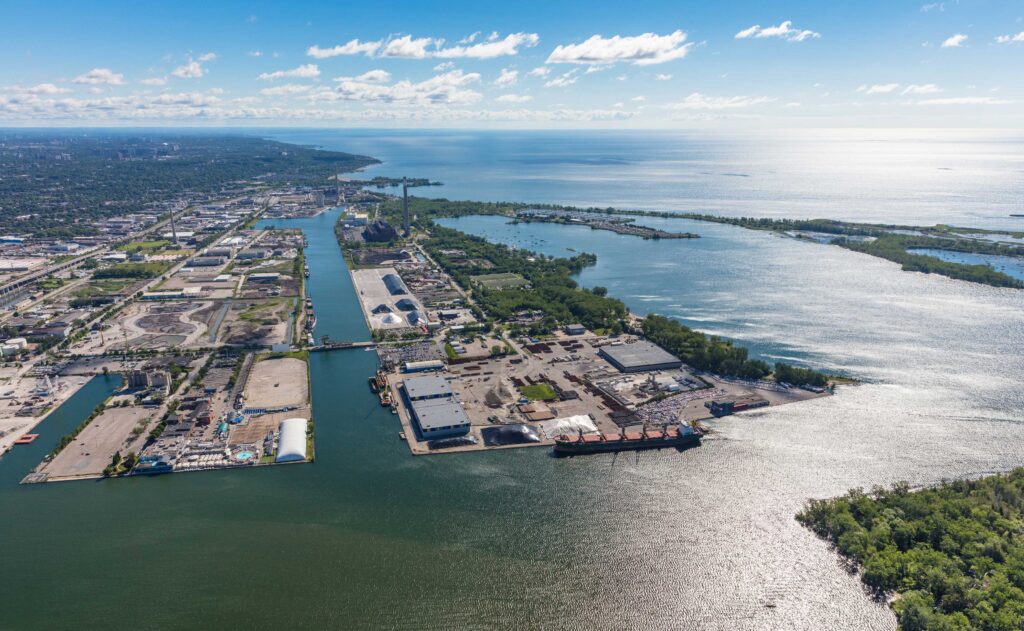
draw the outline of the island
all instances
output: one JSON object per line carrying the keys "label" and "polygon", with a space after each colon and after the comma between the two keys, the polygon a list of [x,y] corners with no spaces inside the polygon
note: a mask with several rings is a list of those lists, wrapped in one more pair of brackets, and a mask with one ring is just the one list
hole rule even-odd
{"label": "island", "polygon": [[1019,629],[1024,622],[1024,545],[1019,534],[1024,517],[1024,468],[979,479],[947,482],[933,488],[911,489],[904,483],[889,489],[876,488],[868,493],[858,488],[839,498],[811,501],[796,519],[833,545],[876,598],[888,601],[896,613],[900,630],[939,629]]}

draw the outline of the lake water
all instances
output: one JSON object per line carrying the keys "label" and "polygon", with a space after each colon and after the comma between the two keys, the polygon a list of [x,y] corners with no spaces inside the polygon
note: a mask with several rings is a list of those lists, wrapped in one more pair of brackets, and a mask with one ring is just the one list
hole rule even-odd
{"label": "lake water", "polygon": [[998,255],[980,254],[953,251],[930,248],[911,248],[910,252],[934,257],[944,261],[972,265],[987,265],[998,271],[1020,280],[1024,280],[1024,258]]}
{"label": "lake water", "polygon": [[540,202],[587,206],[714,213],[727,215],[814,218],[927,225],[938,223],[1024,231],[1024,218],[1009,217],[1010,213],[1024,213],[1024,133],[933,130],[821,130],[729,133],[651,131],[279,130],[263,133],[277,139],[374,156],[385,163],[367,170],[368,175],[424,177],[443,182],[445,186],[420,190],[424,196],[466,200]]}
{"label": "lake water", "polygon": [[[914,485],[1005,470],[1024,462],[1023,293],[904,272],[889,262],[837,248],[714,224],[672,223],[703,235],[694,241],[650,241],[583,228],[543,224],[511,225],[499,217],[470,217],[449,222],[460,229],[549,253],[595,252],[599,262],[578,277],[585,286],[603,285],[637,312],[657,311],[749,344],[759,356],[797,360],[860,378],[866,385],[841,389],[836,397],[723,419],[700,450],[552,460],[543,448],[414,459],[397,436],[399,425],[365,386],[376,356],[359,350],[314,354],[311,366],[317,462],[304,465],[78,483],[17,486],[24,473],[114,385],[96,380],[43,425],[43,438],[0,461],[0,626],[14,628],[90,626],[124,621],[156,628],[260,627],[453,628],[891,629],[895,621],[885,606],[871,601],[829,548],[792,519],[808,497],[831,497],[850,488],[908,480]],[[340,339],[369,338],[332,231],[337,210],[315,218],[274,222],[305,229],[318,334]],[[322,144],[340,144],[341,132],[324,132]]]}

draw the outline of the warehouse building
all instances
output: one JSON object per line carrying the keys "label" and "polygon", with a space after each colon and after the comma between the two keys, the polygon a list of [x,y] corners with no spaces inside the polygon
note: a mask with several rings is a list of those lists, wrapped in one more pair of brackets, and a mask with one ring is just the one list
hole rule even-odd
{"label": "warehouse building", "polygon": [[619,370],[626,373],[665,370],[675,369],[682,366],[682,361],[658,346],[648,341],[638,341],[631,344],[613,345],[605,346],[600,349],[599,354]]}
{"label": "warehouse building", "polygon": [[402,383],[405,400],[421,436],[425,440],[465,435],[470,431],[471,423],[461,403],[454,398],[450,385],[444,377],[437,375],[427,375],[405,379]]}
{"label": "warehouse building", "polygon": [[451,397],[453,393],[450,385],[444,377],[437,375],[428,375],[424,376],[408,378],[403,381],[403,386],[405,390],[407,398],[412,401],[440,398]]}
{"label": "warehouse building", "polygon": [[462,405],[451,397],[446,398],[411,401],[412,412],[422,437],[429,440],[464,435],[470,431],[470,421]]}

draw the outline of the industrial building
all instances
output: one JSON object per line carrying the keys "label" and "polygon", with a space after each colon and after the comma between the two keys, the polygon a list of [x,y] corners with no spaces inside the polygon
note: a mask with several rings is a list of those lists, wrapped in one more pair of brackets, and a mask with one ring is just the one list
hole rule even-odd
{"label": "industrial building", "polygon": [[727,400],[717,399],[705,403],[705,405],[715,417],[727,416],[739,412],[769,406],[769,401],[761,397],[753,395],[749,395],[733,399]]}
{"label": "industrial building", "polygon": [[278,447],[275,462],[279,463],[286,462],[297,462],[306,460],[307,432],[307,420],[303,418],[291,418],[281,422],[279,429]]}
{"label": "industrial building", "polygon": [[412,416],[423,439],[433,439],[464,435],[469,432],[471,423],[468,416],[460,403],[454,398],[450,384],[443,376],[435,375],[406,378],[402,383],[404,395]]}
{"label": "industrial building", "polygon": [[471,424],[468,416],[460,403],[452,398],[447,398],[420,400],[411,402],[413,416],[418,426],[422,437],[428,440],[464,435],[469,432]]}
{"label": "industrial building", "polygon": [[388,290],[393,295],[400,295],[407,294],[408,292],[402,280],[395,274],[389,273],[382,276],[382,281]]}
{"label": "industrial building", "polygon": [[628,373],[675,369],[682,366],[682,361],[658,346],[648,341],[638,341],[631,344],[611,345],[602,347],[598,354],[622,372]]}
{"label": "industrial building", "polygon": [[427,375],[418,377],[412,377],[404,380],[403,385],[406,393],[406,397],[411,401],[415,401],[438,398],[451,397],[453,392],[449,383],[443,376],[437,375]]}

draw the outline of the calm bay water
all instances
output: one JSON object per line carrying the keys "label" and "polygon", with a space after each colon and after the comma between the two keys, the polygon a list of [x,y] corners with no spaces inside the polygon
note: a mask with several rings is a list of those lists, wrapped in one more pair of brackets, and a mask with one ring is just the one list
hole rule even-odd
{"label": "calm bay water", "polygon": [[[843,389],[837,397],[721,420],[713,437],[695,451],[554,460],[541,448],[445,457],[412,458],[397,437],[399,426],[365,387],[376,356],[360,351],[315,354],[311,364],[318,460],[311,465],[84,483],[16,486],[24,472],[113,386],[96,380],[48,421],[33,453],[15,451],[0,462],[0,628],[92,626],[125,621],[160,628],[305,626],[355,628],[489,628],[890,629],[895,622],[886,607],[869,600],[827,547],[792,519],[808,497],[830,497],[853,487],[907,480],[916,485],[1004,470],[1023,463],[1024,294],[900,271],[894,264],[834,248],[713,224],[670,223],[703,236],[697,241],[649,241],[576,227],[507,224],[502,218],[471,217],[447,222],[460,229],[552,254],[593,251],[599,262],[579,275],[582,285],[604,285],[637,312],[657,311],[744,342],[761,356],[790,358],[862,378],[867,384]],[[315,218],[274,223],[304,228],[309,239],[310,290],[318,311],[317,335],[356,340],[369,337],[333,236],[334,211]],[[338,133],[325,131],[318,144],[343,144]],[[420,155],[424,163],[456,157]]]}

